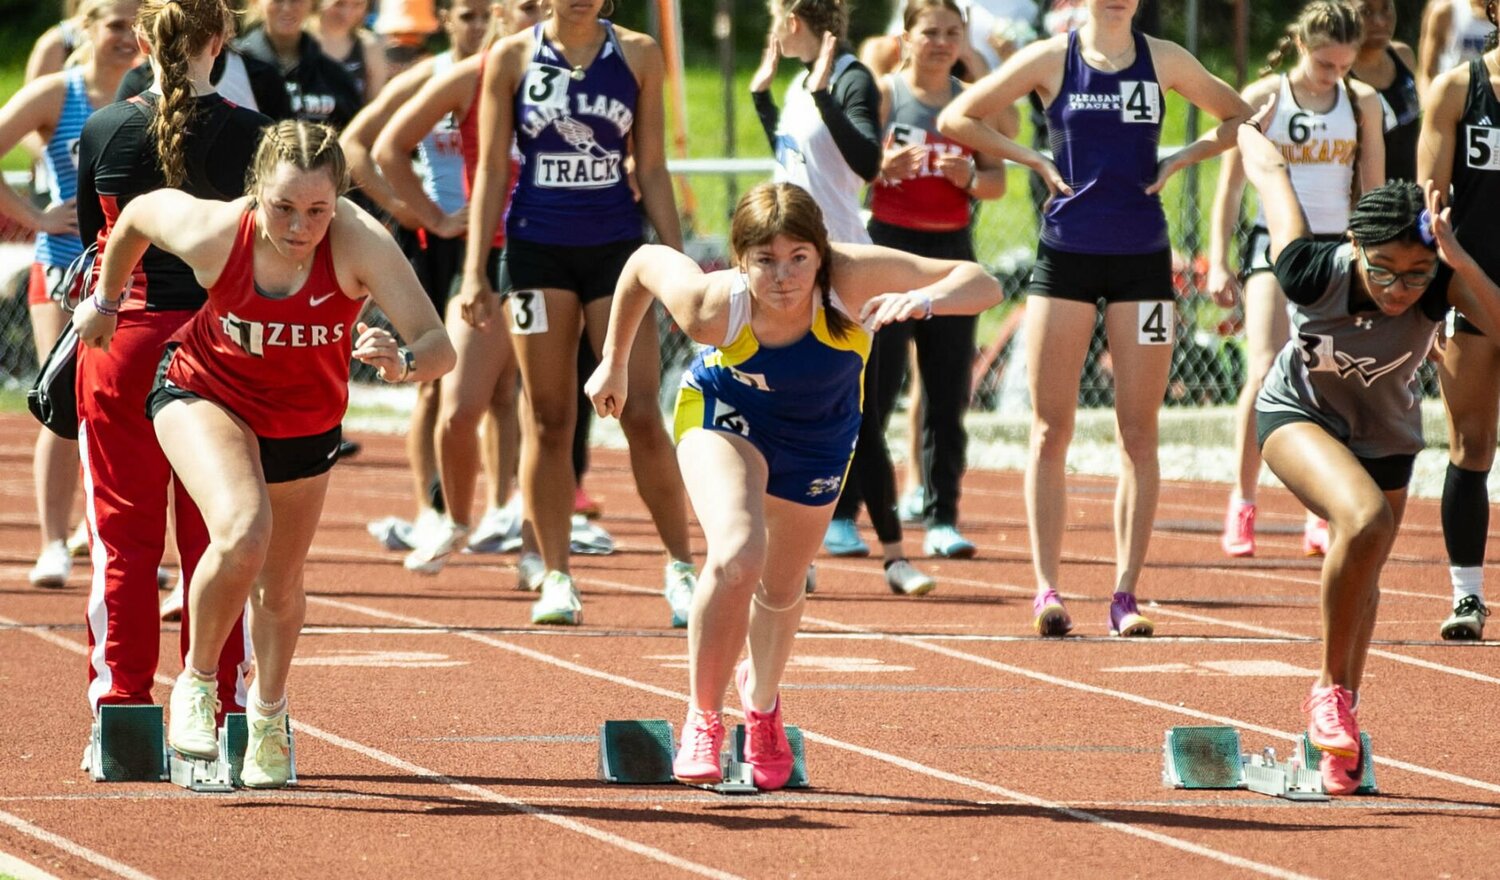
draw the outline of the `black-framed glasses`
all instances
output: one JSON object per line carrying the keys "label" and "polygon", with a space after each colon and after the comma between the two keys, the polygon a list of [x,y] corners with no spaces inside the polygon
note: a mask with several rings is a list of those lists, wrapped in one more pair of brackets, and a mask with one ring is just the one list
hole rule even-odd
{"label": "black-framed glasses", "polygon": [[1398,273],[1386,268],[1373,265],[1362,247],[1360,247],[1360,259],[1367,278],[1371,283],[1382,288],[1392,287],[1399,279],[1407,289],[1414,290],[1424,289],[1432,283],[1438,272],[1439,266],[1435,265],[1428,272],[1416,272]]}

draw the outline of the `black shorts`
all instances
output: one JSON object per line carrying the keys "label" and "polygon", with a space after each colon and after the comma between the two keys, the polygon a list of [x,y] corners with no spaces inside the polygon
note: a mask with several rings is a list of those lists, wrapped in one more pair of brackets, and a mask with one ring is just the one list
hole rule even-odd
{"label": "black shorts", "polygon": [[[1415,454],[1399,454],[1390,456],[1370,458],[1356,456],[1357,461],[1382,491],[1397,491],[1408,487],[1414,468]],[[1256,411],[1258,447],[1263,448],[1268,437],[1277,429],[1285,425],[1300,422],[1318,424],[1304,414],[1280,411],[1271,413]]]}
{"label": "black shorts", "polygon": [[871,219],[866,228],[874,244],[929,258],[975,262],[971,231],[968,227],[947,231],[932,231],[912,229]]}
{"label": "black shorts", "polygon": [[434,235],[422,234],[402,227],[397,230],[395,237],[421,284],[440,316],[445,314],[446,304],[456,288],[462,272],[465,243],[463,238],[444,239]]}
{"label": "black shorts", "polygon": [[[267,484],[283,483],[318,476],[331,470],[337,459],[342,436],[340,425],[320,434],[289,438],[268,438],[256,435],[264,477]],[[160,362],[152,388],[146,400],[146,416],[152,422],[163,408],[174,401],[191,401],[208,399],[166,381],[165,374],[173,353],[180,343],[172,343],[167,346]]]}
{"label": "black shorts", "polygon": [[[1260,272],[1273,270],[1273,265],[1269,255],[1270,243],[1267,227],[1257,225],[1252,228],[1245,241],[1240,260],[1240,277],[1243,279]],[[1342,242],[1348,237],[1340,232],[1331,234],[1317,234],[1307,236],[1316,242]]]}
{"label": "black shorts", "polygon": [[1175,299],[1170,248],[1146,254],[1106,255],[1059,251],[1039,241],[1037,256],[1028,286],[1028,294],[1093,304],[1102,299],[1107,304],[1122,302],[1167,301]]}
{"label": "black shorts", "polygon": [[559,289],[574,292],[583,304],[613,296],[621,272],[630,257],[644,242],[640,239],[590,246],[551,245],[512,239],[507,242],[501,261],[497,289],[503,296],[517,290]]}

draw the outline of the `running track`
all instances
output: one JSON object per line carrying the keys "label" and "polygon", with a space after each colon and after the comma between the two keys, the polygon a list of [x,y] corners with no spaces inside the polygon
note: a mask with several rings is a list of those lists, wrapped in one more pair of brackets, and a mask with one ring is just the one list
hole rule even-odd
{"label": "running track", "polygon": [[[1159,784],[1162,732],[1176,724],[1236,724],[1248,748],[1289,751],[1302,722],[1299,706],[1318,663],[1317,564],[1300,558],[1300,514],[1285,492],[1263,498],[1261,556],[1230,564],[1216,547],[1223,488],[1179,483],[1165,486],[1144,589],[1161,637],[1139,643],[1108,639],[1104,621],[1112,564],[1109,481],[1075,477],[1065,557],[1077,637],[1047,643],[1030,636],[1030,576],[1019,474],[971,473],[966,481],[965,526],[982,550],[973,562],[922,562],[941,579],[937,593],[916,601],[887,593],[874,560],[824,560],[784,693],[789,721],[807,730],[812,790],[730,799],[682,787],[610,787],[594,781],[597,727],[604,718],[667,717],[678,727],[685,708],[685,635],[669,628],[656,541],[619,452],[598,452],[590,484],[622,549],[612,557],[576,559],[587,625],[567,630],[532,628],[507,557],[463,557],[434,580],[410,574],[364,533],[366,520],[407,509],[399,438],[369,438],[363,456],[340,465],[306,574],[310,615],[291,683],[301,783],[287,792],[197,796],[166,784],[92,784],[77,766],[87,736],[82,619],[88,572],[78,568],[66,591],[35,591],[24,580],[34,552],[29,420],[5,416],[0,455],[0,876],[115,877],[271,876],[738,877],[1500,877],[1493,841],[1500,832],[1499,645],[1443,645],[1435,635],[1449,602],[1436,503],[1414,502],[1386,576],[1376,652],[1369,664],[1361,720],[1374,739],[1382,796],[1303,806],[1244,792],[1180,792]],[[177,669],[175,624],[166,627],[158,700]]]}

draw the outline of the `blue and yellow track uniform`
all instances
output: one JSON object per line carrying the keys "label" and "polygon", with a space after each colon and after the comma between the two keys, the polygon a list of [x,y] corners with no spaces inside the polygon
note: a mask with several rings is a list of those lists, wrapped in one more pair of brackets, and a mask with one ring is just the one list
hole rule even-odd
{"label": "blue and yellow track uniform", "polygon": [[[730,323],[724,346],[703,349],[685,374],[676,402],[674,436],[678,440],[695,428],[738,434],[749,440],[764,456],[769,470],[767,493],[775,497],[815,507],[835,502],[844,483],[860,426],[863,370],[870,351],[871,334],[857,325],[840,341],[830,332],[820,297],[815,295],[812,326],[807,334],[791,345],[775,348],[762,347],[750,326],[751,300],[746,277],[740,276],[731,294]],[[835,294],[829,294],[834,307],[848,314]]]}

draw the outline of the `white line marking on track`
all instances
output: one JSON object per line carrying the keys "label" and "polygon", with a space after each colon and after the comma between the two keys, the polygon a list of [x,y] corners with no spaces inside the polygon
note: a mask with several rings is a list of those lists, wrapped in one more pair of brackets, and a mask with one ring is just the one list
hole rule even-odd
{"label": "white line marking on track", "polygon": [[0,851],[0,875],[8,876],[17,880],[58,880],[54,875],[50,874],[21,859]]}
{"label": "white line marking on track", "polygon": [[[979,790],[1206,858],[1222,864],[1277,878],[1302,878],[1308,876],[1160,833],[1072,808],[1060,803],[927,766],[903,757],[836,739],[803,728],[803,735],[806,740],[850,752],[907,770],[915,774]],[[476,633],[458,633],[462,637],[583,675],[686,703],[688,695],[586,666]],[[417,626],[434,624],[422,619],[360,605],[352,602],[309,596],[309,602]],[[579,578],[584,581],[635,591],[655,593],[644,588],[591,578]],[[725,714],[740,714],[730,708]]]}
{"label": "white line marking on track", "polygon": [[[540,820],[592,838],[601,842],[696,875],[723,880],[740,880],[737,875],[693,862],[670,853],[567,817],[555,815],[519,799],[507,797],[491,790],[465,783],[366,745],[353,741],[299,720],[296,725],[297,733],[319,739],[393,768],[440,783],[485,801],[510,808]],[[44,631],[25,629],[38,637],[75,653],[86,654],[87,650],[83,645]],[[40,833],[56,839],[54,844],[70,852],[69,846],[90,853],[93,852],[37,827]],[[149,880],[148,876],[122,865],[131,874],[121,874],[134,879]],[[170,685],[173,680],[168,676],[156,675],[158,683]],[[0,821],[7,821],[6,816],[19,822],[25,821],[0,811]],[[16,624],[12,621],[0,618],[0,622]]]}
{"label": "white line marking on track", "polygon": [[0,811],[0,824],[6,825],[56,848],[76,858],[80,859],[128,880],[152,880],[151,876],[123,863],[110,858],[78,843],[33,824],[8,812]]}

